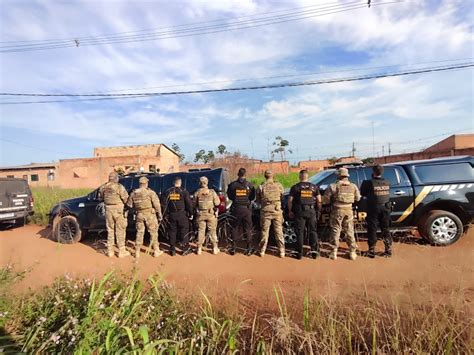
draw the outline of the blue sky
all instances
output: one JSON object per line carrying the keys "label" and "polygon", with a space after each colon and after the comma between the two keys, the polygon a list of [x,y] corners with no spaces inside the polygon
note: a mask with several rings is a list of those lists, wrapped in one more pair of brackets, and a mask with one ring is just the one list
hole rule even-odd
{"label": "blue sky", "polygon": [[[179,143],[189,161],[199,149],[215,149],[219,144],[257,158],[267,159],[269,147],[277,135],[288,139],[293,153],[288,157],[293,161],[348,155],[354,141],[359,156],[373,156],[372,123],[374,127],[375,154],[381,154],[390,141],[393,153],[423,149],[453,131],[474,132],[473,70],[464,70],[366,81],[294,88],[91,102],[59,103],[36,105],[0,105],[1,137],[0,165],[4,166],[77,157],[90,157],[95,146],[158,143]],[[250,29],[174,39],[18,53],[0,53],[1,92],[82,93],[156,87],[155,91],[212,88],[351,76],[384,71],[380,69],[348,72],[352,68],[404,65],[400,69],[412,69],[411,64],[472,58],[474,51],[472,18],[473,2],[460,0],[432,1],[408,0],[403,2]],[[243,0],[197,1],[48,1],[0,0],[0,41],[36,40],[98,35],[178,25],[314,5],[315,1],[301,0],[280,2]],[[236,79],[319,73],[289,78],[241,81]],[[228,80],[224,83],[161,88],[165,86]],[[0,102],[13,100],[1,97]]]}

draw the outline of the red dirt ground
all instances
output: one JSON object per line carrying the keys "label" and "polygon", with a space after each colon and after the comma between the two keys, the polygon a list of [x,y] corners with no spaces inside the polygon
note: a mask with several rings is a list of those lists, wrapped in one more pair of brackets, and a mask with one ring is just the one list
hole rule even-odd
{"label": "red dirt ground", "polygon": [[[335,261],[326,258],[297,260],[290,258],[281,259],[269,254],[263,259],[256,256],[249,257],[239,254],[233,256],[223,253],[216,256],[209,254],[172,257],[166,254],[156,258],[146,255],[142,256],[137,269],[139,276],[145,278],[158,272],[168,281],[176,285],[177,289],[189,295],[200,289],[211,295],[237,295],[249,301],[257,300],[262,306],[273,297],[273,285],[280,285],[286,294],[302,298],[306,290],[313,294],[336,295],[347,293],[371,291],[392,296],[399,294],[433,293],[446,296],[461,289],[471,303],[474,293],[474,230],[472,229],[454,245],[447,247],[433,247],[416,243],[394,243],[394,257],[390,259],[359,257],[355,262],[342,257]],[[0,232],[0,266],[11,264],[17,270],[29,270],[24,279],[15,285],[15,292],[22,292],[50,284],[54,279],[67,273],[73,277],[99,277],[113,269],[125,273],[133,273],[135,263],[131,257],[123,259],[108,259],[94,242],[69,245],[59,244],[48,239],[49,230],[42,227],[30,225]],[[360,244],[362,250],[366,250],[366,244],[363,240]],[[379,241],[379,247],[383,249],[383,243]]]}

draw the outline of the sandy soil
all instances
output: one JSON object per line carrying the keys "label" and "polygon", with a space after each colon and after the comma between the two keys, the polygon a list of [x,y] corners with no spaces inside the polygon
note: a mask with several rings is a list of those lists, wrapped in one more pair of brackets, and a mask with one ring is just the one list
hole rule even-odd
{"label": "sandy soil", "polygon": [[[262,259],[257,256],[248,257],[241,254],[233,256],[224,253],[214,256],[207,252],[200,256],[194,255],[172,257],[166,254],[156,258],[144,254],[136,268],[132,258],[107,258],[103,253],[103,243],[95,239],[72,245],[62,245],[48,239],[49,230],[39,226],[31,226],[0,231],[0,266],[12,264],[16,270],[29,270],[24,279],[15,286],[14,292],[22,292],[50,284],[54,279],[67,273],[74,277],[99,277],[112,269],[128,274],[137,271],[142,278],[158,273],[184,293],[191,294],[199,290],[215,296],[237,295],[248,302],[257,301],[262,305],[274,297],[272,288],[279,284],[287,295],[296,296],[302,300],[305,291],[332,296],[347,293],[376,291],[380,294],[394,295],[407,293],[425,295],[425,291],[443,296],[460,289],[472,300],[474,293],[474,229],[466,234],[454,245],[447,247],[434,247],[407,240],[394,244],[394,256],[390,259],[379,257],[371,259],[362,256],[353,262],[341,256],[336,262],[324,257],[314,260],[307,258],[300,260],[289,258],[281,259],[271,254]],[[366,242],[360,241],[361,250],[366,250]],[[379,242],[379,248],[383,248],[383,243]]]}

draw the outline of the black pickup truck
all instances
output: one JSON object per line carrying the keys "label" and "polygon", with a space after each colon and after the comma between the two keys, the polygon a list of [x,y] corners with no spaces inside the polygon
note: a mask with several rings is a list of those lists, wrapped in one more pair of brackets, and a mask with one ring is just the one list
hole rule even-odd
{"label": "black pickup truck", "polygon": [[[474,156],[460,156],[425,160],[400,162],[385,165],[384,177],[391,182],[390,197],[393,206],[391,231],[400,232],[418,229],[420,235],[432,244],[445,246],[455,243],[461,236],[474,218]],[[328,186],[336,181],[336,168],[322,171],[311,177],[310,181],[318,186],[323,194]],[[345,166],[349,169],[350,181],[360,187],[362,181],[371,178],[372,168],[367,166]],[[365,220],[367,208],[366,200],[362,199],[355,205],[356,229],[360,232],[365,232]],[[329,219],[329,206],[323,206],[323,211],[319,226],[322,233],[327,232],[327,226]],[[289,219],[285,210],[286,223],[285,236],[287,242],[291,243],[294,236]],[[286,195],[283,203],[286,205]]]}
{"label": "black pickup truck", "polygon": [[[49,223],[53,228],[53,234],[55,239],[59,242],[69,244],[77,242],[87,235],[88,232],[100,232],[106,230],[105,221],[105,207],[103,202],[98,199],[98,188],[85,196],[63,201],[53,207],[49,215]],[[206,176],[209,180],[209,187],[214,189],[218,194],[222,204],[218,208],[221,215],[225,218],[227,207],[226,190],[229,182],[228,171],[219,167],[218,169],[203,169],[194,171],[165,174],[152,173],[136,174],[131,174],[126,176],[122,176],[119,181],[126,189],[130,193],[133,189],[138,188],[138,181],[140,176],[146,175],[149,180],[149,187],[156,192],[159,196],[173,185],[174,178],[179,175],[182,180],[182,186],[188,190],[191,195],[199,188],[199,177]],[[135,225],[134,214],[133,212],[128,214],[128,222],[127,231],[135,232]]]}

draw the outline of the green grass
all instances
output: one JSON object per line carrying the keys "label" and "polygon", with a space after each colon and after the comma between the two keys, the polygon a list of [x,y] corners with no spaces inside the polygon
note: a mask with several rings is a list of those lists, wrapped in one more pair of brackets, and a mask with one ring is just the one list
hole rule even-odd
{"label": "green grass", "polygon": [[110,274],[97,282],[86,280],[73,280],[66,276],[40,292],[19,298],[5,291],[17,279],[12,269],[5,269],[0,275],[0,297],[8,299],[0,302],[0,351],[30,353],[104,354],[111,353],[153,354],[164,353],[183,354],[266,353],[332,353],[470,353],[473,321],[470,317],[468,296],[463,294],[441,303],[428,296],[422,304],[406,300],[398,302],[393,299],[354,294],[349,298],[310,297],[307,292],[300,303],[287,303],[280,288],[275,286],[275,310],[266,309],[258,311],[240,306],[240,312],[219,310],[207,296],[202,294],[198,301],[178,297],[167,283],[156,277],[143,282],[133,278],[123,279]]}
{"label": "green grass", "polygon": [[34,214],[29,220],[30,223],[45,225],[49,224],[48,223],[48,214],[53,206],[59,202],[63,200],[86,195],[93,190],[89,189],[67,189],[55,188],[40,187],[36,188],[31,188],[33,194],[34,200]]}
{"label": "green grass", "polygon": [[[299,180],[299,174],[296,172],[291,172],[288,174],[275,174],[274,176],[274,180],[280,182],[285,188],[289,188],[293,185],[297,183]],[[250,181],[256,186],[260,185],[261,184],[265,181],[263,174],[262,175],[250,177]]]}

